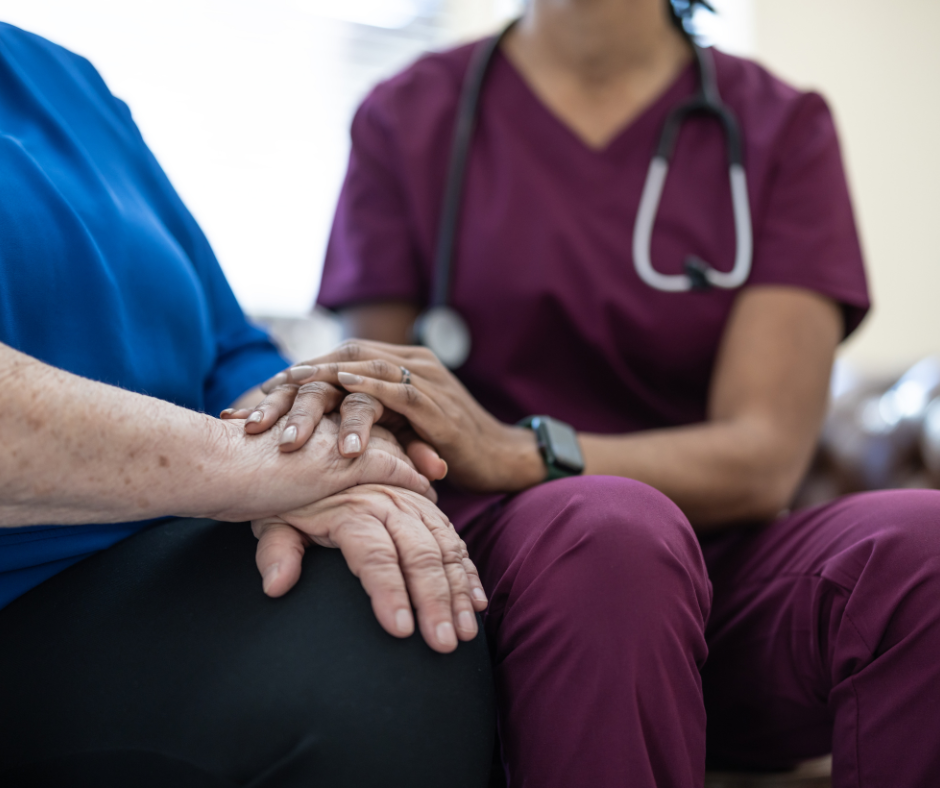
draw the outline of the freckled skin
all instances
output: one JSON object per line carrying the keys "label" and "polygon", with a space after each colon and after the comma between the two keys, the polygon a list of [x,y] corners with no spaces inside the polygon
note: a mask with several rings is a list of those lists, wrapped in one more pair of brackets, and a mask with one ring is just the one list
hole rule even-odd
{"label": "freckled skin", "polygon": [[165,516],[211,517],[234,522],[264,518],[291,511],[360,484],[389,484],[425,492],[429,483],[410,467],[400,446],[388,435],[375,435],[376,444],[357,460],[342,458],[337,451],[338,417],[324,419],[308,445],[289,455],[278,451],[279,430],[247,437],[241,420],[225,421],[93,381],[53,368],[0,343],[0,387],[11,393],[0,414],[0,528],[53,523],[61,525],[118,522]]}

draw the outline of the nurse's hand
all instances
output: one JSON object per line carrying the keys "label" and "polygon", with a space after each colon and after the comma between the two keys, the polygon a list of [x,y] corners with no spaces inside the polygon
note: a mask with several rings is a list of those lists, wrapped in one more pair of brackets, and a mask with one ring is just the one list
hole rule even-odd
{"label": "nurse's hand", "polygon": [[416,608],[421,634],[432,649],[444,653],[455,650],[458,640],[472,640],[477,634],[476,612],[486,608],[486,597],[476,569],[470,560],[465,545],[445,515],[424,497],[402,489],[379,485],[358,486],[283,515],[252,522],[252,529],[258,540],[256,560],[266,594],[275,598],[287,592],[300,579],[302,554],[310,543],[341,550],[351,571],[358,577],[372,602],[374,612],[382,627],[394,637],[408,637],[415,631],[412,607]]}
{"label": "nurse's hand", "polygon": [[[273,391],[287,379],[307,385],[312,382],[341,386],[356,396],[366,395],[383,407],[405,417],[418,437],[432,446],[449,467],[449,477],[459,485],[477,492],[511,492],[525,489],[543,481],[546,471],[532,431],[501,423],[481,407],[453,374],[426,348],[360,340],[346,341],[328,355],[306,362],[299,373],[297,367],[281,373],[262,385],[263,391]],[[352,436],[364,448],[368,440],[369,420],[359,423],[343,421],[340,426],[340,440],[343,445]],[[406,382],[402,367],[410,372],[410,381]]]}
{"label": "nurse's hand", "polygon": [[[290,419],[284,426],[279,443],[280,451],[287,453],[297,450],[307,442],[322,417],[342,406],[347,392],[327,383],[311,382],[301,385],[304,380],[309,378],[310,367],[298,365],[278,374],[276,384],[272,384],[263,389],[264,399],[253,407],[233,407],[223,410],[219,417],[224,420],[234,420],[243,419],[245,432],[249,434],[259,434],[266,431],[276,423],[283,414],[293,409],[296,414],[304,414],[305,419]],[[347,405],[347,418],[357,415]],[[368,410],[370,403],[363,403],[364,410]]]}
{"label": "nurse's hand", "polygon": [[286,370],[265,383],[262,390],[266,397],[252,408],[228,408],[220,413],[222,420],[244,420],[244,431],[251,435],[263,433],[275,425],[286,412],[290,414],[282,426],[279,449],[282,453],[294,452],[306,444],[324,415],[339,411],[341,430],[338,447],[341,455],[347,458],[359,457],[366,449],[372,425],[381,425],[394,434],[419,472],[432,481],[443,478],[447,473],[447,465],[433,449],[418,437],[401,416],[385,409],[381,402],[364,393],[352,395],[334,385],[309,379],[314,368],[306,365],[297,365]]}

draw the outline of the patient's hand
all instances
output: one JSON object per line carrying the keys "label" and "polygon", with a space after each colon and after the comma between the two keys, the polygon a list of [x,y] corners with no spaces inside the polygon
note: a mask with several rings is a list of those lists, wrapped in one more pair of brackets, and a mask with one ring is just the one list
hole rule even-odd
{"label": "patient's hand", "polygon": [[475,567],[468,557],[466,547],[444,514],[425,498],[407,490],[381,485],[361,485],[277,517],[253,521],[252,528],[259,540],[256,557],[265,593],[275,598],[287,592],[299,579],[304,548],[312,543],[341,550],[349,566],[370,596],[377,620],[389,634],[405,638],[414,632],[412,605],[416,608],[423,639],[436,651],[448,653],[457,647],[457,638],[468,641],[477,635],[476,612],[486,608],[486,598]]}

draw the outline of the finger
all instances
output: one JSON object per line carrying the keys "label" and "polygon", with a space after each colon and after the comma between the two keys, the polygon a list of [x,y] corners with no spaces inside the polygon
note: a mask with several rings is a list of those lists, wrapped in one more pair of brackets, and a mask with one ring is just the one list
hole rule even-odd
{"label": "finger", "polygon": [[338,441],[340,453],[344,456],[351,457],[359,456],[367,447],[372,427],[381,417],[384,412],[384,406],[377,400],[367,394],[356,393],[345,396],[340,407],[341,422]]}
{"label": "finger", "polygon": [[304,382],[310,378],[312,372],[315,368],[309,365],[303,364],[295,365],[279,373],[263,383],[260,387],[263,393],[267,394],[274,390],[278,386],[286,384],[299,384]]}
{"label": "finger", "polygon": [[221,412],[219,418],[222,419],[246,419],[252,413],[251,409],[243,408],[240,409],[228,408]]}
{"label": "finger", "polygon": [[[469,558],[466,546],[444,514],[435,508],[422,508],[422,520],[437,542],[441,552],[442,561],[450,588],[452,604],[452,615],[457,627],[458,636],[462,640],[472,640],[476,635],[478,630],[474,600],[474,588],[468,568],[472,568],[475,581],[480,582],[475,569]],[[423,507],[427,505],[418,504]]]}
{"label": "finger", "polygon": [[258,540],[256,551],[256,564],[262,576],[264,594],[273,597],[280,597],[294,586],[300,577],[302,560],[307,542],[306,537],[294,528],[278,518],[270,518],[252,523],[252,529]]}
{"label": "finger", "polygon": [[350,393],[365,393],[375,398],[387,408],[405,416],[419,435],[425,439],[432,435],[441,434],[448,426],[442,412],[436,403],[413,384],[393,383],[343,372],[338,372],[337,382]]}
{"label": "finger", "polygon": [[400,565],[397,548],[391,536],[381,522],[373,517],[350,516],[333,532],[332,540],[342,552],[351,572],[359,579],[370,599],[374,613],[381,626],[390,634],[397,637],[407,637],[414,633],[414,620],[411,601]]}
{"label": "finger", "polygon": [[285,452],[295,451],[305,445],[314,432],[324,414],[333,411],[340,403],[345,395],[343,391],[328,383],[322,382],[310,382],[299,386],[286,420],[280,441],[280,451]]}
{"label": "finger", "polygon": [[341,362],[355,362],[371,360],[379,358],[407,366],[407,361],[426,360],[431,360],[435,358],[433,354],[424,347],[411,345],[398,345],[371,340],[354,339],[346,340],[329,353],[306,362],[305,366],[319,366],[325,364]]}
{"label": "finger", "polygon": [[471,588],[471,595],[473,607],[477,612],[481,612],[487,608],[488,604],[488,598],[479,575],[478,569],[471,559],[466,551],[466,545],[464,545],[464,556],[462,560],[470,582]]}
{"label": "finger", "polygon": [[360,457],[358,468],[358,475],[355,484],[384,484],[409,490],[436,501],[436,495],[428,479],[419,473],[404,460],[386,452],[370,451]]}
{"label": "finger", "polygon": [[[382,357],[359,362],[349,362],[337,361],[319,364],[312,368],[311,378],[336,383],[338,380],[337,375],[341,372],[358,375],[388,382],[399,383],[405,379],[405,370],[410,370],[405,364],[415,364],[412,360],[399,356],[390,355]],[[412,374],[412,381],[417,379],[416,375]]]}
{"label": "finger", "polygon": [[407,443],[402,441],[405,446],[407,454],[414,464],[417,470],[432,481],[444,479],[448,471],[448,465],[429,444],[415,437]]}
{"label": "finger", "polygon": [[444,565],[441,549],[437,541],[419,517],[394,511],[387,516],[385,526],[394,541],[399,557],[399,561],[411,601],[416,609],[419,627],[426,642],[434,649],[442,653],[453,651],[457,645],[457,633],[454,620],[454,604],[451,592],[451,583]]}
{"label": "finger", "polygon": [[285,414],[290,411],[298,391],[298,385],[283,384],[275,388],[254,408],[246,418],[245,429],[249,434],[259,434],[270,428]]}

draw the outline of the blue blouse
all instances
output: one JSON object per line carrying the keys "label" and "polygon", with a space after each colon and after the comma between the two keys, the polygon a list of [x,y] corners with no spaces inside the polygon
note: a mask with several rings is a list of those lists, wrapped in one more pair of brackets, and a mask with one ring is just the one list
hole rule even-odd
{"label": "blue blouse", "polygon": [[[144,142],[125,104],[113,96],[89,62],[39,37],[0,22],[0,341],[41,361],[76,374],[208,413],[216,413],[287,364],[265,334],[247,322],[207,241]],[[35,526],[0,529],[0,607],[74,562],[125,538],[147,522],[76,526]]]}

